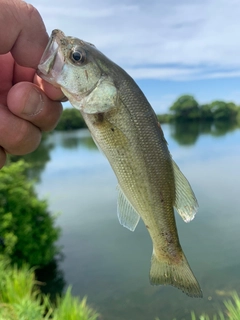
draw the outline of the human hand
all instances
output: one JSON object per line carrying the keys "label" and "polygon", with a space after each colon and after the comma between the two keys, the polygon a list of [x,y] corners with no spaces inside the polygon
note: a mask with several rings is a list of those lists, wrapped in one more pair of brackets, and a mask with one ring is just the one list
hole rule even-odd
{"label": "human hand", "polygon": [[48,42],[48,37],[42,20],[39,14],[35,8],[21,0],[1,0],[0,5],[0,109],[0,169],[6,161],[6,153],[20,155],[32,152],[40,143],[42,131],[49,131],[55,127],[62,111],[62,106],[60,102],[64,97],[60,90],[45,82],[36,75],[36,69],[45,48]]}

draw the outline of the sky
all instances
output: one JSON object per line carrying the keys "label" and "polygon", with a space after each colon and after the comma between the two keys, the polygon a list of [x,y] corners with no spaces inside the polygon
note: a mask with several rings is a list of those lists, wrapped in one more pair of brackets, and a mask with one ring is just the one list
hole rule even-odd
{"label": "sky", "polygon": [[240,105],[240,42],[239,38],[240,30],[240,0],[234,0],[96,0],[26,0],[39,10],[49,34],[54,29],[60,29],[68,36],[74,36],[92,43],[108,57],[127,71],[134,79],[140,87],[157,113],[165,113],[175,100],[182,94],[191,94],[201,104],[217,100],[232,101]]}

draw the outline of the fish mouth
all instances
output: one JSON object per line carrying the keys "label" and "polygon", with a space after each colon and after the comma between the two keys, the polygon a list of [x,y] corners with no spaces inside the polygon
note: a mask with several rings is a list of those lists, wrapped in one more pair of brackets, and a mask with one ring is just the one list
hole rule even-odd
{"label": "fish mouth", "polygon": [[53,30],[46,48],[42,56],[38,66],[37,73],[41,78],[55,86],[60,86],[56,83],[58,78],[61,73],[64,66],[64,56],[61,52],[61,45],[65,45],[66,39],[64,33],[61,31],[57,29]]}

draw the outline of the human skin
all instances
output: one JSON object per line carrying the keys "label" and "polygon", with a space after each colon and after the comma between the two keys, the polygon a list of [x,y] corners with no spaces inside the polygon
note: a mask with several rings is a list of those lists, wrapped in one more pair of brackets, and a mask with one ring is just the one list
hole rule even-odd
{"label": "human skin", "polygon": [[0,0],[0,109],[0,169],[5,165],[7,153],[18,155],[29,153],[36,149],[41,140],[42,131],[50,131],[55,127],[60,117],[62,110],[62,106],[60,102],[64,97],[63,93],[37,76],[36,71],[40,59],[49,39],[44,24],[40,15],[36,9],[31,5],[19,0]]}

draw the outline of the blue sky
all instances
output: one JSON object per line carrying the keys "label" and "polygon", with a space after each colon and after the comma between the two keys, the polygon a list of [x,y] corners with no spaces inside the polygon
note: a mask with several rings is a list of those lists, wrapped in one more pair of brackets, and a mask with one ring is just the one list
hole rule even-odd
{"label": "blue sky", "polygon": [[239,38],[240,28],[240,0],[120,0],[90,0],[29,0],[39,11],[50,34],[53,29],[60,29],[67,35],[75,36],[92,43],[107,56],[122,67],[134,78],[145,94],[157,113],[166,112],[169,106],[182,94],[193,94],[199,103],[204,103],[219,99],[230,101],[240,104],[240,42]]}

